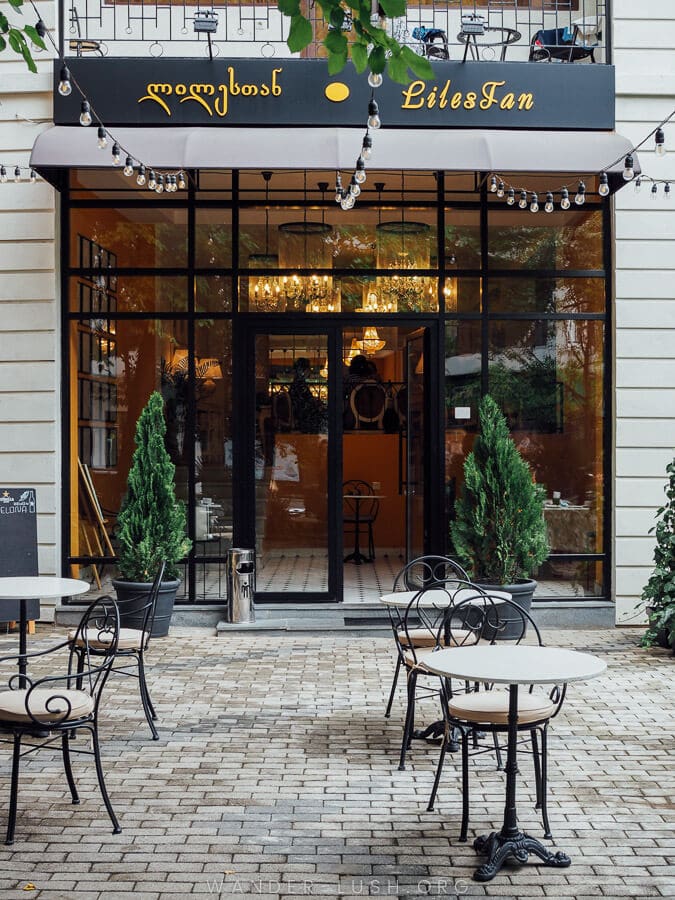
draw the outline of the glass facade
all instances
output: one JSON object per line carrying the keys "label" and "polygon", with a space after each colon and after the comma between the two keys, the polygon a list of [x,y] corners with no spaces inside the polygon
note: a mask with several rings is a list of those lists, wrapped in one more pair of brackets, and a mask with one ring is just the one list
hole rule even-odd
{"label": "glass facade", "polygon": [[[427,172],[371,172],[354,209],[343,212],[332,198],[333,172],[194,172],[187,192],[160,197],[131,189],[119,192],[117,173],[74,171],[65,198],[64,321],[68,342],[65,447],[67,563],[93,567],[94,578],[105,576],[115,549],[114,527],[132,454],[135,422],[151,390],[161,390],[166,403],[167,447],[176,466],[177,496],[186,503],[193,550],[185,565],[183,601],[218,601],[225,596],[224,564],[230,545],[255,540],[260,562],[285,548],[314,561],[305,583],[308,591],[326,590],[330,555],[341,551],[329,513],[332,479],[328,446],[351,427],[339,409],[329,432],[330,405],[340,403],[351,354],[357,347],[388,371],[380,345],[398,327],[411,334],[419,321],[435,337],[425,352],[436,358],[418,359],[407,380],[426,372],[419,417],[430,424],[415,440],[436,442],[442,452],[419,458],[437,460],[436,484],[445,488],[426,550],[449,551],[448,526],[461,485],[463,460],[474,442],[477,399],[489,390],[505,412],[515,441],[547,492],[546,518],[552,554],[539,573],[538,598],[606,595],[608,472],[604,411],[607,383],[607,216],[589,188],[586,205],[548,214],[507,207],[478,178]],[[309,360],[305,383],[314,406],[323,410],[319,428],[304,427],[291,420],[298,359]],[[392,377],[398,392],[406,380],[406,363]],[[284,590],[271,572],[270,591]],[[411,543],[424,546],[423,531]]]}

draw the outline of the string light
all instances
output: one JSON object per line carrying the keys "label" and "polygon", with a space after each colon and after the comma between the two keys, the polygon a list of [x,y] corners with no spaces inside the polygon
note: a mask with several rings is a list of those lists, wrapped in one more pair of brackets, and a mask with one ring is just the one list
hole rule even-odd
{"label": "string light", "polygon": [[507,197],[507,201],[506,201],[509,206],[513,206],[515,203],[515,190],[511,187],[508,191]]}
{"label": "string light", "polygon": [[72,85],[70,79],[70,72],[67,66],[63,65],[61,69],[60,74],[60,79],[58,87],[58,91],[61,96],[66,97],[72,93]]}
{"label": "string light", "polygon": [[599,181],[598,192],[600,196],[605,197],[609,195],[610,191],[608,180],[607,172],[602,172],[600,176]]}
{"label": "string light", "polygon": [[569,210],[571,205],[569,198],[569,192],[566,186],[561,191],[561,201],[560,205],[563,210]]}
{"label": "string light", "polygon": [[365,169],[365,162],[363,158],[359,157],[356,164],[356,171],[354,177],[358,184],[363,184],[366,180],[367,177]]}
{"label": "string light", "polygon": [[580,206],[585,203],[585,198],[586,188],[584,182],[580,180],[578,187],[577,192],[575,196],[575,204]]}
{"label": "string light", "polygon": [[383,77],[381,73],[370,72],[368,76],[368,84],[373,88],[377,88],[381,86],[383,82]]}
{"label": "string light", "polygon": [[368,119],[367,123],[369,128],[376,130],[381,127],[381,121],[379,115],[379,110],[377,102],[371,98],[368,105]]}
{"label": "string light", "polygon": [[521,209],[525,209],[527,206],[527,193],[525,190],[521,190],[520,194],[520,198],[518,204]]}
{"label": "string light", "polygon": [[544,209],[546,213],[552,213],[554,210],[554,200],[553,193],[549,191],[546,195],[546,200]]}
{"label": "string light", "polygon": [[14,172],[14,182],[18,184],[21,180],[21,170],[19,166],[16,166]]}
{"label": "string light", "polygon": [[86,99],[81,102],[81,110],[80,114],[79,119],[80,124],[85,127],[91,125],[92,119],[91,111],[89,102]]}
{"label": "string light", "polygon": [[99,123],[98,127],[97,134],[98,145],[99,149],[105,149],[108,143],[106,131],[104,127]]}
{"label": "string light", "polygon": [[119,166],[121,161],[121,150],[119,144],[115,141],[113,145],[112,152],[112,162],[114,166]]}
{"label": "string light", "polygon": [[496,177],[492,174],[490,181],[490,191],[494,193],[498,191],[498,186]]}
{"label": "string light", "polygon": [[633,179],[635,175],[634,168],[634,160],[632,154],[629,153],[625,158],[624,165],[623,176],[624,180],[629,181]]}
{"label": "string light", "polygon": [[126,157],[125,165],[123,171],[124,175],[128,177],[132,176],[134,171],[133,166],[133,159],[129,156]]}
{"label": "string light", "polygon": [[664,157],[666,153],[665,142],[665,137],[663,129],[659,126],[656,130],[654,137],[655,137],[655,154],[659,157]]}
{"label": "string light", "polygon": [[146,170],[144,165],[140,163],[139,167],[136,180],[138,186],[144,186],[146,182]]}
{"label": "string light", "polygon": [[657,195],[658,190],[656,182],[652,184],[651,192],[651,196],[653,200],[655,200]]}
{"label": "string light", "polygon": [[367,131],[364,137],[361,152],[361,157],[365,160],[370,160],[372,153],[372,139]]}
{"label": "string light", "polygon": [[664,195],[666,200],[670,200],[671,192],[671,186],[669,182],[666,182],[664,186]]}
{"label": "string light", "polygon": [[499,198],[503,198],[505,194],[505,187],[504,182],[500,180],[498,185],[497,192],[497,197]]}
{"label": "string light", "polygon": [[533,193],[531,197],[530,210],[533,214],[539,211],[539,206],[538,197],[537,193]]}
{"label": "string light", "polygon": [[6,183],[7,181],[7,172],[5,166],[3,165],[4,166],[0,166],[0,183]]}

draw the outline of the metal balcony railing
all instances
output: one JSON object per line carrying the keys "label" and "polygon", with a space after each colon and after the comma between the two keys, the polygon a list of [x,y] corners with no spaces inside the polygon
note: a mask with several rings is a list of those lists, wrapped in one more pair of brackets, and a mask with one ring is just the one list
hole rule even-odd
{"label": "metal balcony railing", "polygon": [[[279,13],[275,2],[228,0],[212,3],[200,3],[196,0],[166,0],[162,3],[140,0],[61,0],[61,47],[63,56],[99,55],[121,57],[164,56],[197,58],[209,56],[208,37],[212,40],[213,56],[252,58],[260,56],[286,58],[293,56],[285,45],[290,21]],[[609,62],[608,33],[608,0],[411,0],[405,17],[382,21],[395,37],[421,55],[435,58],[520,61],[537,60],[556,62]],[[322,57],[326,53],[320,42],[327,29],[313,0],[306,0],[307,15],[315,21],[316,42],[303,51],[302,57]],[[194,31],[197,12],[215,14],[217,25],[211,35]],[[483,34],[468,36],[472,26]],[[373,0],[374,15],[377,20],[377,0]],[[348,17],[342,30],[350,31]]]}

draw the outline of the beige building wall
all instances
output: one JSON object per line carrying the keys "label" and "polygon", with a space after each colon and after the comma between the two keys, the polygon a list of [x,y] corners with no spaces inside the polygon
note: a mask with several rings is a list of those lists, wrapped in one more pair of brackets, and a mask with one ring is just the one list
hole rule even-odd
{"label": "beige building wall", "polygon": [[[617,622],[635,620],[635,608],[652,568],[654,538],[647,533],[654,523],[655,512],[664,500],[665,468],[675,452],[675,204],[664,199],[662,185],[656,199],[651,199],[650,185],[644,184],[638,194],[631,185],[616,195],[615,211],[615,447],[614,507],[615,511],[614,563]],[[614,0],[614,57],[617,85],[617,130],[636,144],[675,108],[675,5],[669,0]],[[655,178],[672,178],[675,194],[675,123],[665,127],[667,155],[663,160],[655,156],[653,138],[640,153],[643,171]]]}
{"label": "beige building wall", "polygon": [[[56,301],[55,191],[42,180],[32,185],[25,170],[20,185],[13,182],[14,167],[27,167],[33,140],[51,121],[51,61],[40,62],[38,75],[31,74],[14,54],[0,53],[0,163],[6,166],[10,180],[0,186],[0,486],[35,486],[37,490],[38,516],[39,567],[42,574],[60,573],[60,510],[58,485],[60,480],[59,368],[56,361],[59,355],[58,309]],[[39,4],[44,20],[54,22],[53,3]],[[33,12],[28,7],[23,17],[26,24],[34,24]],[[50,615],[44,603],[42,617]],[[12,10],[4,9],[14,19]]]}

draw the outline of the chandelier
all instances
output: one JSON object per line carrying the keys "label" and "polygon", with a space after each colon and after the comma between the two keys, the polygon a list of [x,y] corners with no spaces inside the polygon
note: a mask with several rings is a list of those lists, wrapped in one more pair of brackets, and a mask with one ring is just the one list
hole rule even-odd
{"label": "chandelier", "polygon": [[367,355],[372,355],[382,349],[386,346],[386,341],[381,339],[377,331],[376,327],[373,326],[364,328],[363,339],[356,341],[358,348]]}
{"label": "chandelier", "polygon": [[[264,273],[249,279],[249,309],[253,311],[268,312],[283,312],[286,307],[286,302],[282,293],[280,280],[277,275]],[[269,252],[269,183],[273,173],[269,171],[262,171],[261,174],[265,182],[265,253],[254,253],[249,255],[249,267],[263,269],[279,269],[279,257]]]}
{"label": "chandelier", "polygon": [[[305,211],[302,220],[279,224],[279,245],[280,265],[282,269],[300,269],[305,271],[282,277],[280,289],[287,310],[312,313],[339,312],[341,308],[339,288],[333,281],[333,276],[326,271],[332,268],[332,249],[326,238],[332,231],[332,227],[324,221],[323,205],[321,221],[307,220],[307,195],[305,171],[304,193]],[[319,182],[318,186],[324,199],[329,182]]]}

